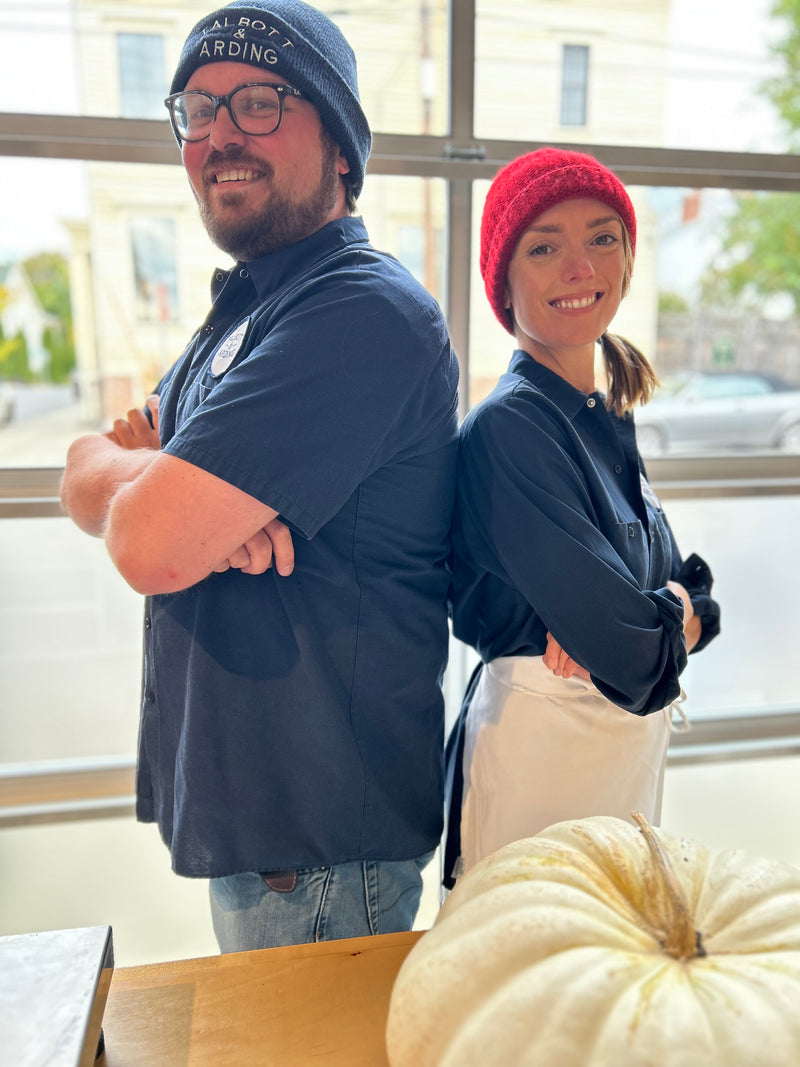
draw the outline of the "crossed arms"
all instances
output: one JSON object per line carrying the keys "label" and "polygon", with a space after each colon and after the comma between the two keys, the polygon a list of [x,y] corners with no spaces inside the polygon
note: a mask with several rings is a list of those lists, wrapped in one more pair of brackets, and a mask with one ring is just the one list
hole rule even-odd
{"label": "crossed arms", "polygon": [[147,403],[154,424],[136,408],[117,421],[109,433],[80,436],[69,448],[60,496],[66,512],[83,531],[104,539],[113,562],[130,586],[142,594],[172,593],[187,588],[212,574],[233,567],[249,574],[260,574],[274,564],[279,574],[286,575],[292,572],[294,558],[290,531],[277,519],[278,512],[219,478],[183,460],[161,452],[158,430],[158,396],[151,396]]}
{"label": "crossed arms", "polygon": [[[547,645],[543,658],[543,664],[557,676],[569,678],[574,675],[586,681],[591,681],[590,673],[569,656],[552,635],[547,632]],[[665,585],[682,600],[684,609],[683,628],[687,653],[697,644],[702,634],[702,623],[700,617],[696,615],[688,593],[680,583],[670,580]]]}

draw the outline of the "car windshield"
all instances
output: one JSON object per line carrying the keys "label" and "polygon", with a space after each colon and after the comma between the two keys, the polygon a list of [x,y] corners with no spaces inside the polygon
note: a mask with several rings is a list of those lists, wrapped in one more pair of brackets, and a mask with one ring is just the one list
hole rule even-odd
{"label": "car windshield", "polygon": [[798,388],[781,379],[758,374],[728,372],[702,373],[693,373],[668,375],[661,382],[656,394],[661,399],[694,399],[711,400],[741,397],[757,397],[791,390]]}
{"label": "car windshield", "polygon": [[668,398],[675,397],[688,387],[692,381],[692,377],[682,374],[676,374],[667,376],[660,380],[659,386],[655,395],[661,398]]}

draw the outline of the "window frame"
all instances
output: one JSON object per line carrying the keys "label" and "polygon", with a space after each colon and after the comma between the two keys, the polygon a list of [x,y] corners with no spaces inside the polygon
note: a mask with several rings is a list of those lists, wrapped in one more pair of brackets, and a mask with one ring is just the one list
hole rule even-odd
{"label": "window frame", "polygon": [[[447,181],[446,285],[444,303],[453,343],[461,364],[461,408],[464,413],[468,402],[470,339],[469,310],[473,191],[475,181],[491,179],[501,166],[541,143],[475,138],[474,133],[475,49],[475,0],[450,1],[450,132],[444,136],[375,133],[367,173],[441,179]],[[180,165],[180,155],[167,120],[160,120],[0,113],[0,156]],[[800,156],[791,155],[720,152],[596,144],[562,144],[595,155],[629,185],[793,191],[800,188]],[[3,825],[16,818],[35,821],[118,814],[128,800],[132,768],[124,761],[116,766],[0,767],[0,821]],[[652,483],[664,499],[800,494],[800,456],[770,455],[653,459],[647,463]],[[675,735],[670,750],[671,762],[688,762],[800,753],[800,705],[789,708],[753,710],[751,715],[704,720],[690,735]],[[58,495],[61,468],[13,469],[0,469],[0,518],[62,516]]]}

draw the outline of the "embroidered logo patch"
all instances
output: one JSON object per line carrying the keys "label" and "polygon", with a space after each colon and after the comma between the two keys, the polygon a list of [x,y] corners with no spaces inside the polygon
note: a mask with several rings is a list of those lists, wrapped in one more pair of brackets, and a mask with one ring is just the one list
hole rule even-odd
{"label": "embroidered logo patch", "polygon": [[218,378],[228,370],[243,344],[250,322],[249,316],[223,339],[214,351],[211,364],[211,375]]}

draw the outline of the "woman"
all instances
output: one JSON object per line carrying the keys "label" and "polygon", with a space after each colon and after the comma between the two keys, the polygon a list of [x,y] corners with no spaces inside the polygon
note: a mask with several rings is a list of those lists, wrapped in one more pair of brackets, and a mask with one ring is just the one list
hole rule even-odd
{"label": "woman", "polygon": [[[462,713],[448,745],[451,813],[444,883],[496,848],[560,820],[602,814],[626,818],[636,809],[658,823],[672,705],[682,695],[679,680],[689,652],[701,649],[719,630],[719,609],[710,596],[711,574],[697,555],[683,564],[660,504],[648,484],[636,445],[632,409],[649,398],[657,382],[650,364],[633,345],[606,332],[630,283],[636,239],[635,211],[624,188],[612,172],[588,155],[546,148],[521,156],[498,173],[486,197],[481,230],[481,270],[492,309],[517,342],[509,368],[489,397],[470,411],[461,428],[457,508],[454,522],[452,610],[455,635],[478,650],[482,663],[470,684]],[[606,393],[596,388],[596,339],[600,338]]]}

